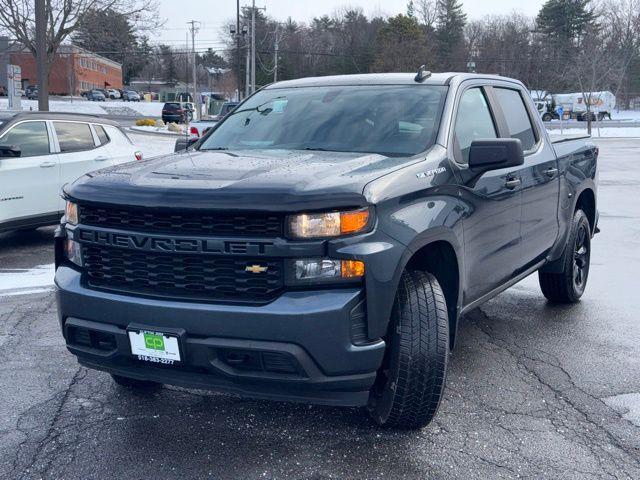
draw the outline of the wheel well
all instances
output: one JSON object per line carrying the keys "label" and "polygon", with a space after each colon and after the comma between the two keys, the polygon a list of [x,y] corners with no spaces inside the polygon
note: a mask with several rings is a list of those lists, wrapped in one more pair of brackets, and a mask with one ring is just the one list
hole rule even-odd
{"label": "wheel well", "polygon": [[592,234],[593,234],[595,227],[595,223],[596,219],[595,196],[591,189],[585,189],[579,196],[576,203],[576,211],[579,209],[583,210],[587,216]]}
{"label": "wheel well", "polygon": [[413,270],[411,269],[426,271],[435,276],[439,283],[446,298],[449,320],[450,348],[453,348],[455,340],[457,317],[457,309],[459,289],[459,266],[456,254],[451,244],[445,241],[437,241],[424,246],[414,253],[407,265],[406,269]]}

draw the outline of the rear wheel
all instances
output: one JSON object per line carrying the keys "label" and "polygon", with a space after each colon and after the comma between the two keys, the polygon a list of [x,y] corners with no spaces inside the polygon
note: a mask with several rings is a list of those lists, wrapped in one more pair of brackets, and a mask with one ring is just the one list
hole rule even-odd
{"label": "rear wheel", "polygon": [[114,374],[110,374],[115,383],[119,386],[134,390],[143,391],[151,391],[158,390],[163,387],[161,383],[151,381],[139,380]]}
{"label": "rear wheel", "polygon": [[539,281],[543,294],[549,301],[557,303],[575,303],[581,298],[586,287],[590,267],[591,237],[591,231],[588,219],[584,211],[579,209],[575,212],[572,223],[572,227],[564,254],[560,260],[562,268],[560,273],[550,273],[539,270]]}
{"label": "rear wheel", "polygon": [[369,411],[372,418],[380,425],[403,428],[420,428],[428,424],[436,414],[444,388],[449,348],[448,314],[444,295],[438,282],[434,276],[428,273],[419,271],[405,271],[400,281],[393,310],[384,360],[371,391],[369,401]]}

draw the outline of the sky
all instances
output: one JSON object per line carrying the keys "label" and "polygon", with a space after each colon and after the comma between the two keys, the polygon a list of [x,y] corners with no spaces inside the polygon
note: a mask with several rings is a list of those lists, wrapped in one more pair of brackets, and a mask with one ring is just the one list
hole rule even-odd
{"label": "sky", "polygon": [[[183,46],[186,40],[187,22],[194,19],[200,22],[200,28],[196,37],[196,48],[203,49],[210,47],[214,49],[223,48],[220,32],[231,22],[235,22],[236,8],[236,0],[159,0],[161,18],[167,19],[166,24],[152,38],[152,42],[162,42],[177,46]],[[308,21],[314,17],[329,14],[343,7],[361,7],[366,15],[393,15],[406,12],[407,0],[256,0],[256,7],[266,7],[266,15],[281,20],[291,17],[299,21]],[[516,11],[531,16],[535,16],[544,0],[463,0],[464,9],[470,19],[476,19],[491,14],[504,14]],[[252,0],[240,0],[240,6],[249,5]]]}

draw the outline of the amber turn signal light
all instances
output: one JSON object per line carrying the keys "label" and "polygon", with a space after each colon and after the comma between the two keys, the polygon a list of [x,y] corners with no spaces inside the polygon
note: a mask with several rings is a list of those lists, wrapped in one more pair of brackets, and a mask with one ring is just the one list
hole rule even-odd
{"label": "amber turn signal light", "polygon": [[341,260],[341,278],[353,278],[360,277],[364,276],[365,272],[365,266],[364,262],[355,260]]}

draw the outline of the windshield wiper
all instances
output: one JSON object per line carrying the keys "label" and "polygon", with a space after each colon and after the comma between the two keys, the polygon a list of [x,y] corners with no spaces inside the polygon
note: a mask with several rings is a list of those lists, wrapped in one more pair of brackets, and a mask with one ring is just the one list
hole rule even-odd
{"label": "windshield wiper", "polygon": [[230,148],[226,147],[214,147],[210,148],[200,148],[200,150],[208,151],[219,150],[227,150]]}

